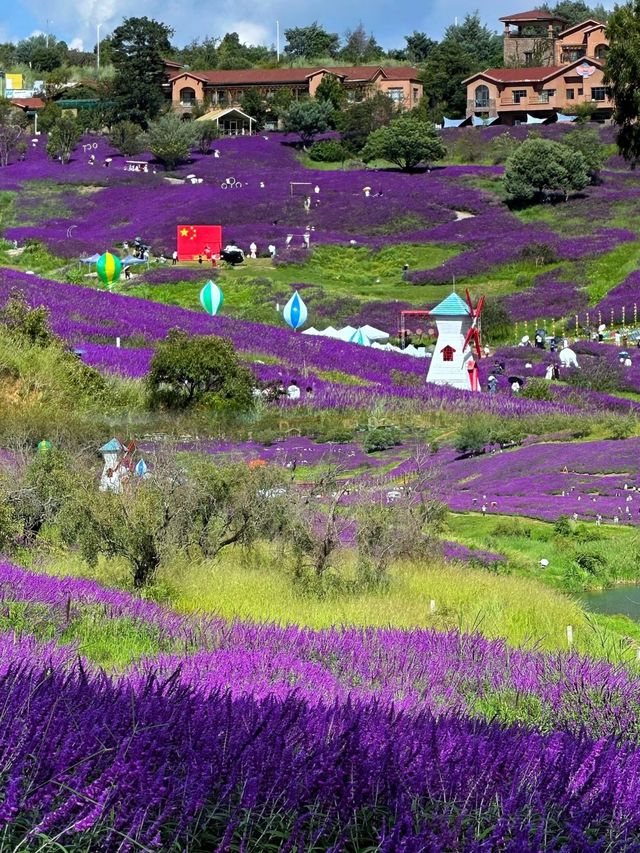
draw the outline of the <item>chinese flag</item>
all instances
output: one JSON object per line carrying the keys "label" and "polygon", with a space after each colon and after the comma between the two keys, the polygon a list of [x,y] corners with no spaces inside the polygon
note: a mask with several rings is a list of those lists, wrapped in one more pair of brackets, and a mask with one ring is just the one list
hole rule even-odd
{"label": "chinese flag", "polygon": [[205,261],[215,254],[219,254],[222,248],[222,227],[218,225],[177,225],[177,248],[179,260],[184,261],[197,260],[200,254]]}

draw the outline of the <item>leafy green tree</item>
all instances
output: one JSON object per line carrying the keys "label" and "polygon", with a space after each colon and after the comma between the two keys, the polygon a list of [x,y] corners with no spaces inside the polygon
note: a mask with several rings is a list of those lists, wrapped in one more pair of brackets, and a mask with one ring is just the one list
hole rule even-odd
{"label": "leafy green tree", "polygon": [[409,62],[416,64],[422,64],[427,60],[431,52],[438,43],[430,38],[423,32],[419,32],[414,30],[412,34],[405,37],[406,44],[405,57]]}
{"label": "leafy green tree", "polygon": [[591,7],[582,0],[561,0],[552,7],[545,3],[541,8],[545,9],[567,20],[567,27],[573,26],[591,18],[601,22],[606,22],[610,14],[605,9],[601,3]]}
{"label": "leafy green tree", "polygon": [[82,134],[81,128],[73,117],[67,116],[62,116],[56,123],[50,131],[46,148],[49,155],[52,159],[58,159],[64,164],[68,163],[72,153],[80,139]]}
{"label": "leafy green tree", "polygon": [[443,116],[464,116],[466,111],[466,87],[461,82],[480,68],[477,62],[462,46],[448,39],[438,45],[430,52],[421,76],[424,86],[425,96],[422,100],[421,109],[428,110],[429,116],[433,121],[441,121]]}
{"label": "leafy green tree", "polygon": [[316,21],[305,27],[298,27],[285,30],[284,34],[287,41],[284,50],[285,55],[292,59],[305,59],[310,60],[325,57],[336,57],[340,44],[340,39],[337,33],[329,33]]}
{"label": "leafy green tree", "polygon": [[400,116],[389,125],[372,132],[361,154],[364,160],[385,159],[395,164],[405,171],[410,171],[421,163],[431,163],[445,156],[446,148],[438,137],[432,124],[419,121],[410,116]]}
{"label": "leafy green tree", "polygon": [[43,306],[36,308],[30,307],[23,292],[18,290],[12,290],[7,301],[0,311],[0,322],[16,339],[21,340],[32,346],[45,347],[53,343],[56,338],[50,326],[48,309]]}
{"label": "leafy green tree", "polygon": [[316,90],[315,97],[319,100],[329,102],[335,111],[341,109],[346,99],[346,92],[344,87],[340,80],[333,74],[326,74],[323,78]]}
{"label": "leafy green tree", "polygon": [[219,130],[214,121],[198,121],[194,123],[193,129],[199,152],[202,154],[209,154],[212,142],[219,137]]}
{"label": "leafy green tree", "polygon": [[510,132],[506,131],[495,138],[489,143],[489,151],[493,163],[497,165],[505,163],[515,152],[520,143]]}
{"label": "leafy green tree", "polygon": [[284,117],[284,127],[287,132],[298,134],[304,146],[308,145],[317,135],[330,129],[333,112],[333,106],[326,101],[314,99],[292,102]]}
{"label": "leafy green tree", "polygon": [[353,105],[339,113],[336,118],[337,127],[341,131],[344,144],[352,151],[359,152],[364,146],[370,134],[376,130],[389,124],[397,114],[397,109],[393,102],[390,98],[381,92],[376,92],[373,96]]}
{"label": "leafy green tree", "polygon": [[48,102],[45,106],[38,114],[38,129],[45,133],[50,132],[54,125],[61,119],[63,115],[61,107],[56,102]]}
{"label": "leafy green tree", "polygon": [[491,67],[500,67],[503,63],[503,44],[502,37],[482,24],[478,11],[466,15],[462,23],[450,25],[445,31],[441,44],[455,44],[471,57],[474,64],[482,68]]}
{"label": "leafy green tree", "polygon": [[606,156],[606,148],[600,141],[599,135],[597,131],[584,126],[570,130],[562,139],[562,144],[566,145],[573,151],[579,151],[582,155],[586,164],[588,173],[592,183],[596,181],[599,173],[604,163]]}
{"label": "leafy green tree", "polygon": [[188,65],[191,70],[196,71],[212,70],[216,68],[218,64],[217,44],[218,40],[212,37],[207,36],[200,41],[194,40],[187,45],[180,52],[180,61]]}
{"label": "leafy green tree", "polygon": [[134,156],[138,154],[142,151],[142,132],[139,126],[130,121],[123,121],[114,125],[111,131],[109,138],[110,144],[125,156]]}
{"label": "leafy green tree", "polygon": [[254,129],[258,130],[262,129],[265,123],[267,115],[267,110],[265,101],[258,91],[251,89],[244,93],[241,99],[241,106],[243,111],[255,120]]}
{"label": "leafy green tree", "polygon": [[245,45],[241,43],[238,33],[233,32],[225,34],[219,45],[217,53],[218,67],[228,69],[247,69],[252,67],[252,63],[247,54],[247,49]]}
{"label": "leafy green tree", "polygon": [[566,145],[545,139],[527,139],[506,162],[504,180],[507,196],[511,201],[522,202],[531,201],[554,194],[562,194],[566,200],[570,192],[581,190],[590,183],[587,165],[583,156],[579,151],[572,150]]}
{"label": "leafy green tree", "polygon": [[609,19],[607,31],[610,44],[605,69],[605,81],[609,86],[615,104],[613,115],[614,120],[618,126],[617,142],[620,152],[634,170],[640,157],[640,0],[633,1],[616,7]]}
{"label": "leafy green tree", "polygon": [[145,144],[157,160],[162,163],[166,170],[173,168],[181,161],[187,159],[195,142],[196,129],[193,122],[183,121],[179,116],[170,113],[162,116],[150,124],[145,137]]}
{"label": "leafy green tree", "polygon": [[252,395],[255,379],[251,371],[240,363],[232,344],[229,340],[213,336],[190,337],[183,330],[173,329],[157,347],[147,377],[147,384],[152,405],[164,405],[174,408],[185,408],[199,403],[211,407],[227,407],[247,410],[252,404]]}
{"label": "leafy green tree", "polygon": [[43,32],[19,41],[15,49],[15,60],[19,63],[28,65],[37,71],[51,71],[58,67],[66,62],[68,47],[64,41],[58,41],[53,35],[47,36]]}
{"label": "leafy green tree", "polygon": [[340,53],[341,60],[353,65],[361,65],[381,59],[384,55],[384,51],[376,41],[372,34],[367,34],[361,22],[356,28],[345,33],[345,44]]}
{"label": "leafy green tree", "polygon": [[121,121],[128,120],[146,129],[149,122],[157,117],[165,103],[162,87],[165,77],[164,58],[171,50],[170,39],[174,30],[159,22],[145,17],[131,17],[125,19],[122,24],[113,31],[111,39],[111,54],[115,72],[112,95],[115,101],[114,114]]}

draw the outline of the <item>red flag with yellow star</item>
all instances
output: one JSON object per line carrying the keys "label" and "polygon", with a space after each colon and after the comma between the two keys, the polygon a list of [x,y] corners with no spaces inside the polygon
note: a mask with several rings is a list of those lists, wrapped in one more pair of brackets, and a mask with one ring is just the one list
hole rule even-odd
{"label": "red flag with yellow star", "polygon": [[177,225],[177,248],[179,260],[184,261],[198,260],[199,255],[205,261],[210,259],[212,255],[219,255],[222,248],[222,227],[218,225]]}

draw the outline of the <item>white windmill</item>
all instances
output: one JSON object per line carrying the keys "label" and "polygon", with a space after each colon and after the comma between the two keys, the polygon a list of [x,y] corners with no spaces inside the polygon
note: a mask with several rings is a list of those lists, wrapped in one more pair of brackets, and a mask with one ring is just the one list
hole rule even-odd
{"label": "white windmill", "polygon": [[100,491],[111,491],[117,494],[122,493],[125,482],[129,479],[132,465],[131,458],[136,446],[132,443],[125,447],[118,439],[114,438],[100,448],[99,453],[103,456],[104,464],[99,487]]}
{"label": "white windmill", "polygon": [[[479,321],[484,300],[482,296],[475,308],[467,291],[467,303],[455,291],[430,311],[430,316],[435,318],[438,334],[437,341],[427,375],[427,382],[439,385],[447,385],[467,390],[480,391],[477,362],[481,355]],[[475,360],[471,345],[472,341],[476,354]]]}

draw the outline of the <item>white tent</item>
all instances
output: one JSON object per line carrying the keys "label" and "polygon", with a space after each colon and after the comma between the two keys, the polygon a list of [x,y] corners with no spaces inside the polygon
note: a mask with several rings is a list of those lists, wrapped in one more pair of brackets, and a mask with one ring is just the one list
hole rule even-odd
{"label": "white tent", "polygon": [[86,264],[94,264],[98,261],[101,256],[101,255],[97,253],[89,257],[83,258],[80,259],[80,262]]}
{"label": "white tent", "polygon": [[539,124],[543,123],[547,121],[547,118],[540,118],[530,115],[532,114],[527,114],[527,119],[526,124]]}
{"label": "white tent", "polygon": [[348,325],[337,330],[336,337],[347,342],[351,341],[352,337],[358,331],[355,327]]}
{"label": "white tent", "polygon": [[389,333],[383,331],[369,325],[363,325],[361,328],[363,333],[373,342],[376,341],[387,341],[390,337]]}
{"label": "white tent", "polygon": [[303,334],[315,336],[321,335],[321,331],[320,333],[315,327],[310,327],[310,328],[303,330],[302,333]]}

